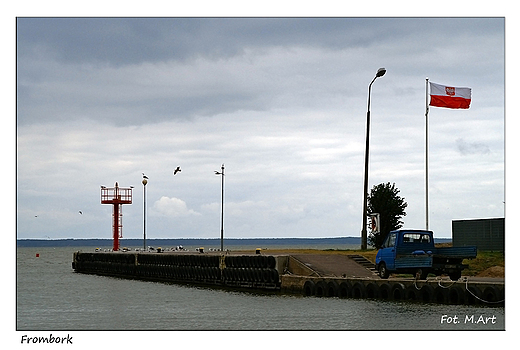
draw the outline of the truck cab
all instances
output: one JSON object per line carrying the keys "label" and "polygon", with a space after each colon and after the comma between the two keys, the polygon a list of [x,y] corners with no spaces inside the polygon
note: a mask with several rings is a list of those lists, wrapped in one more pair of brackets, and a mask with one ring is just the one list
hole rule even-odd
{"label": "truck cab", "polygon": [[389,233],[384,242],[376,257],[376,268],[381,278],[388,278],[390,272],[396,272],[399,270],[403,272],[414,273],[419,273],[421,279],[426,278],[428,270],[432,264],[432,251],[434,247],[432,231],[414,230],[397,230]]}

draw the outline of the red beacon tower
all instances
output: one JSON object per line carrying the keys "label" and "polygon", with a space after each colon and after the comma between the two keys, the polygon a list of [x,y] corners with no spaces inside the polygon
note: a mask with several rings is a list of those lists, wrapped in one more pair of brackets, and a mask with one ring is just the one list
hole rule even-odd
{"label": "red beacon tower", "polygon": [[113,204],[113,251],[119,251],[119,238],[122,238],[122,204],[132,204],[132,188],[120,188],[116,181],[114,188],[101,187],[101,204]]}

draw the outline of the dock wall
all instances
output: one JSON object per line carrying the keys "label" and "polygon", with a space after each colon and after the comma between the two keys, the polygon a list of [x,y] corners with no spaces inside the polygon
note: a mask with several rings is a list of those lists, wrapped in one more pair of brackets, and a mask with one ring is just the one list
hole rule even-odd
{"label": "dock wall", "polygon": [[365,298],[388,300],[397,300],[433,303],[498,306],[503,306],[505,295],[504,283],[480,282],[462,278],[456,282],[438,279],[420,280],[399,278],[381,279],[377,275],[373,278],[339,277],[320,277],[318,273],[301,261],[291,256],[235,255],[168,253],[100,252],[92,253],[74,252],[72,266],[76,272],[138,279],[238,289],[263,290],[267,291],[318,297],[331,297],[360,299]]}
{"label": "dock wall", "polygon": [[438,279],[418,280],[411,278],[380,279],[376,278],[343,278],[281,275],[281,293],[302,294],[306,296],[347,298],[360,299],[366,298],[388,300],[398,300],[431,303],[475,305],[504,306],[505,291],[503,283],[478,282],[463,278],[456,282]]}
{"label": "dock wall", "polygon": [[278,259],[272,256],[255,255],[251,256],[223,255],[168,253],[124,253],[120,252],[110,253],[92,253],[74,252],[72,267],[76,272],[160,281],[197,284],[273,290],[280,290],[280,274],[277,267],[283,268],[283,263],[278,264],[277,260],[285,261],[286,259]]}

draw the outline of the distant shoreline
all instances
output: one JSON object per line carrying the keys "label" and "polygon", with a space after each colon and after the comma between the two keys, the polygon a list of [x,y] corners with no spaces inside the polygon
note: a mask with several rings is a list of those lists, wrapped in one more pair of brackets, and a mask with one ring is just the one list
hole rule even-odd
{"label": "distant shoreline", "polygon": [[[226,246],[255,246],[259,247],[270,246],[303,246],[316,245],[320,246],[333,245],[361,245],[361,237],[335,237],[333,238],[228,238],[223,240]],[[112,246],[112,239],[17,239],[17,247],[61,247],[76,246],[108,247]],[[220,246],[220,238],[174,238],[172,239],[147,239],[146,241],[148,246],[160,246],[167,247],[183,245],[184,246]],[[143,239],[123,239],[120,240],[120,247],[126,246],[133,247],[143,245]],[[453,240],[446,238],[435,238],[436,243],[447,243]]]}

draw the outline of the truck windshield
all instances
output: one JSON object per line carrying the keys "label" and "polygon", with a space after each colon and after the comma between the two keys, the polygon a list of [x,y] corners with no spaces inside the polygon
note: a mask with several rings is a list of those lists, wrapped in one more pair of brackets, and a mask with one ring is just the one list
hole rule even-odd
{"label": "truck windshield", "polygon": [[382,248],[394,247],[396,239],[396,235],[397,234],[393,233],[388,236],[383,244]]}
{"label": "truck windshield", "polygon": [[430,243],[430,237],[428,234],[412,233],[405,233],[403,236],[403,243]]}

